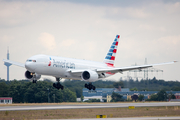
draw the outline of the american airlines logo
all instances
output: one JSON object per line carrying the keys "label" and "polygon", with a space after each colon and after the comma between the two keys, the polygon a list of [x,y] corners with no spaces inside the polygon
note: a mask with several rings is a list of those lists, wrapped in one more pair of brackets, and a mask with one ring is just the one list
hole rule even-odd
{"label": "american airlines logo", "polygon": [[[71,62],[61,61],[55,61],[53,58],[53,67],[67,68],[70,69],[75,69],[75,64]],[[51,64],[50,62],[49,64]]]}
{"label": "american airlines logo", "polygon": [[51,66],[51,62],[50,60],[48,66]]}

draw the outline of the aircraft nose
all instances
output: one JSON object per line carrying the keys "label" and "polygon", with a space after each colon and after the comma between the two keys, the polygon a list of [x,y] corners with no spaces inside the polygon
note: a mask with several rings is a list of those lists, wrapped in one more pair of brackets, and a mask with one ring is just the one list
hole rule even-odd
{"label": "aircraft nose", "polygon": [[30,62],[26,62],[25,64],[25,68],[31,72],[35,72],[34,71],[36,67],[36,65],[34,63]]}

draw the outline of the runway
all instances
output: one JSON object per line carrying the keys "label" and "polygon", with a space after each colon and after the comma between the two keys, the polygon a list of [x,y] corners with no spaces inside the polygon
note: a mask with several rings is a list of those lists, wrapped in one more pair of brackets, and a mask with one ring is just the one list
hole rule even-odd
{"label": "runway", "polygon": [[[180,117],[133,117],[129,118],[103,118],[103,120],[179,120],[180,118]],[[99,120],[99,118],[95,119],[94,118],[92,119],[79,119],[82,120]],[[61,120],[73,120],[71,119],[58,119]],[[72,119],[75,120],[80,120],[78,119]]]}
{"label": "runway", "polygon": [[9,111],[26,110],[42,110],[63,109],[85,109],[89,108],[87,109],[94,108],[113,108],[126,107],[130,106],[141,107],[145,107],[162,106],[180,106],[180,102],[154,102],[150,103],[101,103],[95,104],[91,103],[90,105],[90,103],[86,104],[82,103],[81,105],[81,103],[77,104],[59,105],[60,104],[54,105],[41,105],[25,106],[0,106],[0,111]]}

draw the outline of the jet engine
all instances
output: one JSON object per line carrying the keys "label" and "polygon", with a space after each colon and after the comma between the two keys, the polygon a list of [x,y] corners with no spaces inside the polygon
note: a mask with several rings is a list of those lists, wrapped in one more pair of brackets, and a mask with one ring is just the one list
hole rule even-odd
{"label": "jet engine", "polygon": [[98,80],[98,73],[94,71],[90,70],[87,70],[83,72],[81,76],[82,79],[89,82],[93,82],[97,80]]}
{"label": "jet engine", "polygon": [[34,79],[37,80],[41,78],[41,75],[39,75],[36,73],[32,73],[28,71],[26,71],[25,74],[25,76],[27,79],[34,80]]}

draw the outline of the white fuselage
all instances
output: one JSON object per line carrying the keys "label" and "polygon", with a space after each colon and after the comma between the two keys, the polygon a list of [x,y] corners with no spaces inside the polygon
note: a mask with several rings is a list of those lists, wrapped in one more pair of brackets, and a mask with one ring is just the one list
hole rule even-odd
{"label": "white fuselage", "polygon": [[[57,78],[75,79],[82,79],[80,74],[73,74],[68,70],[91,70],[95,71],[97,69],[110,68],[107,64],[99,62],[83,60],[79,59],[75,59],[69,58],[60,57],[45,55],[36,55],[31,57],[26,61],[25,66],[28,71],[36,73],[40,75],[46,75],[53,76]],[[112,74],[103,73],[106,75],[103,77],[107,77],[111,75]]]}

